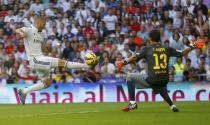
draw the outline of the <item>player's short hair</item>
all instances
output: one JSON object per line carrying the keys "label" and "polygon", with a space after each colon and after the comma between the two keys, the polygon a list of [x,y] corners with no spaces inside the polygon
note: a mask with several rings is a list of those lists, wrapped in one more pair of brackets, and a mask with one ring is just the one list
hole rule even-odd
{"label": "player's short hair", "polygon": [[46,21],[45,17],[39,16],[38,15],[35,19],[35,23],[37,21],[41,21],[46,22]]}
{"label": "player's short hair", "polygon": [[152,30],[149,34],[149,39],[150,37],[151,41],[156,42],[160,42],[160,34],[159,30]]}

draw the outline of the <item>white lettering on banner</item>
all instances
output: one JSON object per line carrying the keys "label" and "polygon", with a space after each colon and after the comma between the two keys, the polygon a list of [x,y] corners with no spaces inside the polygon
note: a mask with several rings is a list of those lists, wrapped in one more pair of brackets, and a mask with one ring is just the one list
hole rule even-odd
{"label": "white lettering on banner", "polygon": [[[45,90],[33,92],[26,96],[26,103],[33,103],[31,104],[40,103],[67,103],[90,102],[124,102],[129,101],[128,93],[126,84],[58,84],[58,86],[53,85]],[[181,83],[183,84],[168,84],[168,92],[173,101],[210,101],[210,84],[187,84]],[[0,104],[19,104],[20,102],[17,91],[18,88],[26,87],[21,84],[15,84],[13,85],[7,85],[3,87],[0,87],[1,94],[0,95]],[[136,90],[136,101],[144,102],[153,101],[151,102],[160,101],[164,101],[160,96],[155,94],[151,89],[143,89],[141,90]]]}

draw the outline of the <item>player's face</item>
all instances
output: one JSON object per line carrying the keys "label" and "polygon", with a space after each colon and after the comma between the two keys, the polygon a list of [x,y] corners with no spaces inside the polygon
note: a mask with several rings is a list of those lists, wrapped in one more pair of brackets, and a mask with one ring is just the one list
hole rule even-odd
{"label": "player's face", "polygon": [[151,45],[152,43],[150,36],[148,39],[148,44]]}
{"label": "player's face", "polygon": [[44,29],[45,25],[45,21],[40,19],[39,18],[36,22],[36,26],[39,32],[40,32]]}

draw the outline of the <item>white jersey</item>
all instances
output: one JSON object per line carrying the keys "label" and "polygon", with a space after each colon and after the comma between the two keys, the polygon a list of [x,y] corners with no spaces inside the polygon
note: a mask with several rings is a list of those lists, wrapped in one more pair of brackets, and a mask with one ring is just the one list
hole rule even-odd
{"label": "white jersey", "polygon": [[24,44],[27,56],[28,56],[29,59],[31,57],[43,55],[41,48],[42,44],[43,40],[44,42],[44,37],[42,33],[43,32],[38,32],[37,28],[33,26],[29,27],[23,27],[21,28],[25,35],[24,40]]}

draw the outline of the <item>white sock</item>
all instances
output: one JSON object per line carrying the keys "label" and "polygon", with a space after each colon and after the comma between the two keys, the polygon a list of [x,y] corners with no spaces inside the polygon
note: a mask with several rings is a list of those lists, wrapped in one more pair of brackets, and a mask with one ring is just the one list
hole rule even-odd
{"label": "white sock", "polygon": [[71,62],[67,61],[66,63],[66,67],[70,69],[77,69],[88,68],[90,67],[86,64],[74,62]]}
{"label": "white sock", "polygon": [[23,89],[23,93],[26,94],[30,92],[40,90],[45,88],[45,84],[43,82],[39,82],[39,83],[33,85]]}
{"label": "white sock", "polygon": [[130,105],[131,103],[132,105],[136,103],[135,101],[130,101]]}
{"label": "white sock", "polygon": [[173,105],[170,107],[172,109],[177,106]]}

